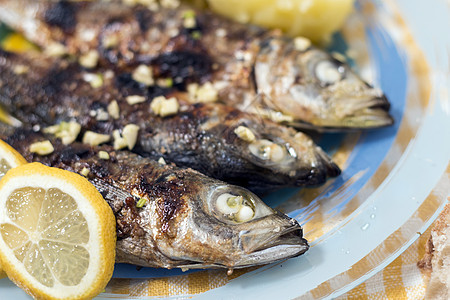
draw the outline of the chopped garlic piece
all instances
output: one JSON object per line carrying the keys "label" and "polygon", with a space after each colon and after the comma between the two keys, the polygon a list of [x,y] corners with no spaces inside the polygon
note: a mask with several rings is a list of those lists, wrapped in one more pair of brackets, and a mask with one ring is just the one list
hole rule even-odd
{"label": "chopped garlic piece", "polygon": [[96,112],[96,120],[101,121],[105,121],[109,119],[109,114],[107,112],[102,109],[98,109]]}
{"label": "chopped garlic piece", "polygon": [[85,167],[81,170],[80,174],[86,177],[87,177],[90,172],[91,171],[87,168]]}
{"label": "chopped garlic piece", "polygon": [[206,83],[200,86],[197,83],[189,84],[187,88],[190,98],[191,102],[195,103],[202,102],[206,103],[209,102],[214,102],[218,100],[218,91],[211,82],[206,82]]}
{"label": "chopped garlic piece", "polygon": [[183,27],[188,28],[188,29],[195,28],[196,26],[196,19],[194,18],[185,18],[183,21]]}
{"label": "chopped garlic piece", "polygon": [[138,95],[129,95],[131,96],[127,96],[126,99],[127,103],[131,105],[138,104],[146,101],[146,97]]}
{"label": "chopped garlic piece", "polygon": [[192,84],[188,84],[187,89],[189,95],[191,99],[189,100],[194,100],[193,103],[196,99],[197,92],[199,88],[199,85],[196,83],[190,83]]}
{"label": "chopped garlic piece", "polygon": [[62,122],[59,124],[48,127],[44,129],[43,128],[44,133],[47,133],[55,135],[56,137],[61,139],[63,144],[66,145],[70,144],[75,141],[81,129],[81,125],[76,122],[72,121],[70,122]]}
{"label": "chopped garlic piece", "polygon": [[294,43],[295,49],[302,52],[307,50],[311,45],[312,44],[310,40],[304,37],[298,37],[294,38]]}
{"label": "chopped garlic piece", "polygon": [[65,55],[66,53],[67,55],[67,50],[65,46],[62,44],[58,43],[54,42],[56,43],[51,43],[45,48],[44,53],[49,56],[56,57],[60,57]]}
{"label": "chopped garlic piece", "polygon": [[162,165],[166,165],[166,162],[163,157],[160,157],[158,161],[159,164]]}
{"label": "chopped garlic piece", "polygon": [[197,97],[200,102],[214,102],[218,100],[218,92],[215,88],[210,82],[206,82],[205,84],[200,87],[197,91]]}
{"label": "chopped garlic piece", "polygon": [[101,134],[90,131],[86,131],[86,132],[83,137],[82,142],[86,144],[88,144],[92,146],[96,146],[107,142],[110,140],[110,136],[109,135]]}
{"label": "chopped garlic piece", "polygon": [[119,118],[120,114],[119,104],[118,104],[116,100],[114,100],[109,103],[108,105],[108,109],[107,107],[108,113],[113,119],[117,120]]}
{"label": "chopped garlic piece", "polygon": [[14,65],[13,72],[17,75],[21,75],[27,73],[29,71],[29,67],[25,65],[20,64],[15,66]]}
{"label": "chopped garlic piece", "polygon": [[155,114],[160,116],[163,117],[173,115],[177,113],[179,109],[179,105],[178,100],[174,97],[167,99],[163,96],[160,96],[153,99],[151,105],[151,109]]}
{"label": "chopped garlic piece", "polygon": [[108,152],[104,151],[99,151],[98,154],[99,158],[105,160],[109,160],[110,158],[110,156]]}
{"label": "chopped garlic piece", "polygon": [[108,49],[116,47],[119,43],[119,39],[117,35],[115,34],[112,34],[104,36],[102,40],[102,44],[103,48]]}
{"label": "chopped garlic piece", "polygon": [[124,128],[122,134],[122,135],[126,142],[129,150],[133,149],[136,143],[138,135],[139,128],[140,127],[134,124],[127,124]]}
{"label": "chopped garlic piece", "polygon": [[252,142],[255,140],[255,136],[253,132],[247,127],[243,126],[238,126],[234,131],[235,134],[241,139],[247,142]]}
{"label": "chopped garlic piece", "polygon": [[53,152],[54,151],[54,147],[53,146],[49,140],[44,140],[46,141],[36,142],[32,144],[31,144],[29,149],[31,153],[36,153],[40,155],[47,155]]}
{"label": "chopped garlic piece", "polygon": [[173,86],[173,79],[171,78],[161,78],[157,80],[157,85],[161,87],[164,87],[169,88]]}
{"label": "chopped garlic piece", "polygon": [[121,136],[118,130],[114,130],[113,135],[114,140],[113,145],[113,146],[115,150],[119,150],[127,147],[127,143],[126,139]]}
{"label": "chopped garlic piece", "polygon": [[94,88],[98,88],[102,86],[103,84],[103,79],[102,74],[89,73],[85,73],[84,75],[83,73],[83,80],[89,83]]}
{"label": "chopped garlic piece", "polygon": [[190,29],[194,28],[197,26],[195,16],[195,11],[191,10],[188,10],[183,13],[183,27]]}
{"label": "chopped garlic piece", "polygon": [[152,68],[146,65],[141,64],[133,71],[132,76],[133,80],[134,80],[147,86],[149,86],[154,85],[153,70]]}
{"label": "chopped garlic piece", "polygon": [[95,50],[91,50],[79,57],[79,64],[84,67],[87,68],[93,68],[97,66],[99,58],[99,53]]}

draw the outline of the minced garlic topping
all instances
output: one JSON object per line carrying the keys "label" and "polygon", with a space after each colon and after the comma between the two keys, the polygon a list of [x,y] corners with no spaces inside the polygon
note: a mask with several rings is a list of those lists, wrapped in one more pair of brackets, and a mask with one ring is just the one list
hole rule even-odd
{"label": "minced garlic topping", "polygon": [[129,150],[133,149],[137,141],[139,129],[139,126],[138,126],[134,124],[127,124],[123,129],[122,134],[120,134],[119,130],[114,130],[113,133],[113,138],[114,140],[113,145],[115,150],[119,150],[128,147]]}
{"label": "minced garlic topping", "polygon": [[200,86],[199,85],[195,83],[189,84],[187,88],[189,96],[191,102],[196,103],[201,102],[205,103],[210,102],[214,102],[218,100],[218,91],[213,85],[211,82],[206,82],[206,83]]}
{"label": "minced garlic topping", "polygon": [[241,139],[247,142],[252,142],[255,140],[255,136],[253,132],[247,127],[243,126],[238,126],[234,131],[235,134]]}
{"label": "minced garlic topping", "polygon": [[133,149],[136,143],[138,135],[139,128],[140,127],[134,124],[127,124],[124,128],[122,134],[122,135],[125,140],[127,144],[128,149]]}
{"label": "minced garlic topping", "polygon": [[295,38],[294,39],[294,45],[296,50],[301,51],[306,51],[312,44],[310,40],[304,37],[297,37]]}
{"label": "minced garlic topping", "polygon": [[157,115],[164,117],[176,114],[177,113],[179,109],[179,105],[178,100],[174,97],[167,99],[163,96],[160,96],[153,99],[151,104],[150,107],[153,112]]}
{"label": "minced garlic topping", "polygon": [[29,71],[29,67],[25,65],[19,64],[20,65],[15,65],[13,69],[13,72],[17,75],[21,75],[27,73]]}
{"label": "minced garlic topping", "polygon": [[49,140],[44,140],[46,141],[36,142],[32,144],[31,144],[29,149],[31,153],[36,153],[40,155],[47,155],[53,152],[54,151],[54,147],[53,146]]}
{"label": "minced garlic topping", "polygon": [[103,78],[102,74],[89,73],[85,73],[82,77],[84,81],[88,82],[93,88],[98,88],[102,86],[103,84]]}
{"label": "minced garlic topping", "polygon": [[56,137],[61,139],[63,144],[66,145],[70,144],[75,141],[81,129],[81,125],[76,122],[73,121],[69,122],[62,122],[59,124],[48,127],[42,130],[46,133],[52,134]]}
{"label": "minced garlic topping", "polygon": [[90,171],[88,168],[84,167],[83,168],[80,173],[82,175],[86,177],[89,175]]}
{"label": "minced garlic topping", "polygon": [[166,162],[163,157],[160,157],[158,161],[159,164],[162,165],[166,165]]}
{"label": "minced garlic topping", "polygon": [[88,144],[92,146],[96,146],[107,142],[110,140],[110,136],[109,135],[101,134],[90,131],[86,131],[86,132],[83,137],[82,142],[86,144]]}
{"label": "minced garlic topping", "polygon": [[99,58],[99,54],[98,51],[94,50],[91,50],[79,57],[79,64],[84,67],[87,68],[94,68],[97,66]]}
{"label": "minced garlic topping", "polygon": [[105,160],[109,160],[110,158],[110,156],[108,152],[104,151],[99,151],[98,154],[99,158]]}
{"label": "minced garlic topping", "polygon": [[127,141],[121,135],[119,131],[120,130],[114,130],[113,133],[113,140],[114,138],[113,146],[115,150],[119,150],[124,148],[127,147]]}
{"label": "minced garlic topping", "polygon": [[126,99],[127,103],[131,105],[142,103],[146,101],[146,97],[138,95],[129,95],[131,96],[127,96]]}
{"label": "minced garlic topping", "polygon": [[55,42],[53,43],[51,43],[45,48],[44,53],[49,56],[55,57],[59,57],[63,56],[67,54],[67,50],[65,46],[62,44]]}
{"label": "minced garlic topping", "polygon": [[116,100],[114,100],[110,102],[107,108],[108,114],[114,119],[118,119],[120,115],[120,109]]}
{"label": "minced garlic topping", "polygon": [[152,68],[146,65],[141,64],[133,71],[132,76],[133,80],[134,80],[147,86],[149,86],[154,85],[153,70]]}

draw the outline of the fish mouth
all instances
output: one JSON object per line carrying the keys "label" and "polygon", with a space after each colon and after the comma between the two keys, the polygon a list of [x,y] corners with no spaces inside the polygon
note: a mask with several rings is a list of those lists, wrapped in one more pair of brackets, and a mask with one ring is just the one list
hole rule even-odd
{"label": "fish mouth", "polygon": [[274,228],[261,228],[245,232],[241,232],[240,237],[240,243],[242,248],[245,253],[240,260],[236,262],[234,268],[242,268],[250,266],[261,265],[270,263],[298,256],[306,252],[310,248],[307,242],[303,237],[302,228],[295,219],[291,219],[283,215],[278,214],[282,221],[279,227]]}
{"label": "fish mouth", "polygon": [[308,122],[296,120],[288,123],[294,127],[308,130],[312,130],[320,132],[331,132],[358,131],[362,129],[371,129],[387,127],[394,124],[394,118],[389,114],[390,104],[385,95],[371,97],[355,97],[354,101],[347,101],[344,98],[330,99],[331,106],[327,117],[317,116]]}
{"label": "fish mouth", "polygon": [[387,99],[386,96],[382,95],[377,97],[371,98],[365,101],[361,101],[355,104],[352,113],[346,116],[342,119],[342,123],[345,127],[352,128],[377,128],[389,126],[393,124],[394,120],[390,114],[389,115],[390,104]]}

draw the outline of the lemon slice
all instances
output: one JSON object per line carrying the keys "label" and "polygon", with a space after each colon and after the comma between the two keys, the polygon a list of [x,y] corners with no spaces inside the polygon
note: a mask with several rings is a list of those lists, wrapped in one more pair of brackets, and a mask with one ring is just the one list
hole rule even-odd
{"label": "lemon slice", "polygon": [[104,289],[112,275],[115,256],[115,219],[111,209],[93,185],[80,175],[67,171],[45,166],[39,163],[30,163],[11,169],[0,182],[0,260],[9,278],[34,298],[45,299],[78,299],[92,298]]}
{"label": "lemon slice", "polygon": [[16,167],[25,163],[26,163],[26,161],[19,153],[6,143],[4,141],[0,140],[0,179],[4,176],[9,169]]}

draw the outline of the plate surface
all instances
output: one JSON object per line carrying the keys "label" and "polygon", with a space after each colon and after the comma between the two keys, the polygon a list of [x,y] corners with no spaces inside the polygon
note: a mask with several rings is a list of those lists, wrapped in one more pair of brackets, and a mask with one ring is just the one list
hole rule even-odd
{"label": "plate surface", "polygon": [[[331,48],[349,56],[360,74],[385,92],[392,103],[391,111],[396,121],[393,127],[361,133],[328,134],[317,137],[320,143],[343,169],[341,176],[316,189],[288,189],[268,196],[264,200],[270,205],[278,208],[303,223],[305,235],[312,247],[304,256],[248,271],[238,271],[228,278],[223,271],[212,270],[182,273],[176,270],[161,270],[146,268],[137,271],[134,266],[116,265],[114,278],[99,299],[166,297],[170,298],[195,297],[201,299],[220,298],[259,299],[320,298],[335,297],[349,290],[380,270],[402,253],[431,223],[446,203],[450,190],[449,173],[450,143],[450,64],[449,60],[450,38],[448,34],[450,11],[448,0],[424,1],[397,0],[399,1],[357,1],[357,12],[335,39]],[[25,299],[27,295],[4,278],[0,283],[0,293],[8,298]]]}

